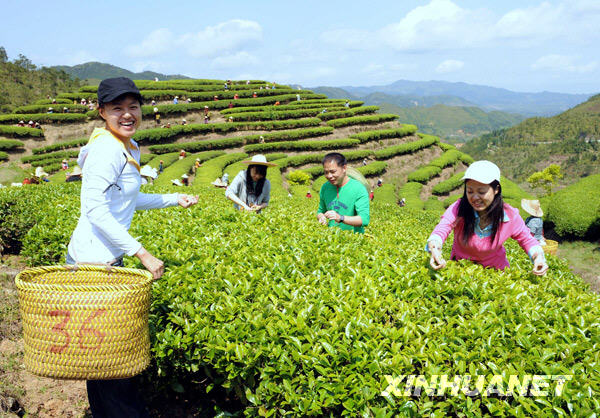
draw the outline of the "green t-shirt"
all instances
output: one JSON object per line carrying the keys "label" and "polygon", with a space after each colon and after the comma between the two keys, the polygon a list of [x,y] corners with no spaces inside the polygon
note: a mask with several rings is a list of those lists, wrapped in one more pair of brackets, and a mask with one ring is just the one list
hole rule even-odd
{"label": "green t-shirt", "polygon": [[346,216],[360,216],[364,225],[356,227],[342,223],[337,223],[331,219],[328,226],[332,227],[336,226],[343,230],[352,230],[356,232],[364,233],[364,226],[368,226],[370,219],[370,206],[369,197],[366,188],[357,180],[349,178],[349,181],[342,187],[338,188],[327,181],[321,188],[320,193],[320,200],[318,213],[324,213],[330,210],[335,210],[338,214]]}

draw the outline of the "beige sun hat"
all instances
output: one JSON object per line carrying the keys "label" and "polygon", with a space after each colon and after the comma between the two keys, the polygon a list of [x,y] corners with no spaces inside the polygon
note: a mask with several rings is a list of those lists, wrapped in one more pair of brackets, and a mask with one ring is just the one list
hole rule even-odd
{"label": "beige sun hat", "polygon": [[81,175],[82,173],[82,171],[80,167],[79,166],[75,166],[73,169],[72,173],[69,175],[74,176]]}
{"label": "beige sun hat", "polygon": [[183,185],[179,179],[173,179],[175,180],[171,180],[171,183],[177,186],[183,186]]}
{"label": "beige sun hat", "polygon": [[44,172],[43,167],[36,167],[35,174],[35,176],[39,178],[48,176],[48,173]]}
{"label": "beige sun hat", "polygon": [[188,179],[190,177],[186,174],[183,174],[181,177],[185,179]]}
{"label": "beige sun hat", "polygon": [[268,162],[265,156],[261,154],[258,154],[253,156],[251,160],[246,160],[241,162],[249,165],[262,165],[266,166],[271,167],[277,166],[277,164],[270,162]]}
{"label": "beige sun hat", "polygon": [[521,202],[521,207],[529,214],[536,217],[543,217],[543,211],[540,204],[539,200],[532,200],[522,199]]}

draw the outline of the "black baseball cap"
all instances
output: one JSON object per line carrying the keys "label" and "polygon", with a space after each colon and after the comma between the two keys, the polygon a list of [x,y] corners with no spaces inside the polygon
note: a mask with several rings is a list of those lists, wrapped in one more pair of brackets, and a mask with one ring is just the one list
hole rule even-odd
{"label": "black baseball cap", "polygon": [[125,94],[130,94],[136,97],[142,105],[142,96],[139,90],[133,81],[126,77],[117,77],[115,78],[110,78],[102,80],[98,87],[97,93],[99,105],[112,102],[117,98]]}

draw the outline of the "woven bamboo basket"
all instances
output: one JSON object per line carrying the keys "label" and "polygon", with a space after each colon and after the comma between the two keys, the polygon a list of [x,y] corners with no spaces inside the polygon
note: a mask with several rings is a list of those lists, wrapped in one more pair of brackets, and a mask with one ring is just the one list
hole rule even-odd
{"label": "woven bamboo basket", "polygon": [[549,240],[547,239],[545,240],[546,244],[542,247],[543,249],[546,254],[554,255],[554,257],[557,253],[558,247],[558,242],[553,240]]}
{"label": "woven bamboo basket", "polygon": [[152,277],[149,272],[142,270],[91,265],[55,266],[31,268],[21,272],[16,279],[24,336],[24,361],[27,370],[37,375],[65,379],[113,379],[133,376],[144,370],[150,362],[150,348],[148,322]]}

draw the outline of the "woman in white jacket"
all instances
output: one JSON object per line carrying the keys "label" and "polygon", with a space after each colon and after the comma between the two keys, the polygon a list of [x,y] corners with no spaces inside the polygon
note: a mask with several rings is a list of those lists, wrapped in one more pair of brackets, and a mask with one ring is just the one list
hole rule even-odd
{"label": "woman in white jacket", "polygon": [[[136,256],[157,280],[164,272],[164,263],[151,254],[128,232],[135,210],[161,208],[179,205],[186,208],[197,203],[199,197],[182,194],[144,194],[139,191],[141,183],[140,168],[140,149],[132,138],[141,121],[142,115],[141,109],[142,97],[132,80],[122,77],[103,80],[98,87],[98,110],[106,125],[94,130],[87,145],[81,149],[77,162],[82,169],[81,212],[79,220],[68,246],[67,263],[104,263],[116,266],[123,266],[123,255]],[[134,379],[96,380],[87,382],[88,396],[93,416],[109,417],[124,416],[132,417],[148,416],[143,403],[139,400]]]}

